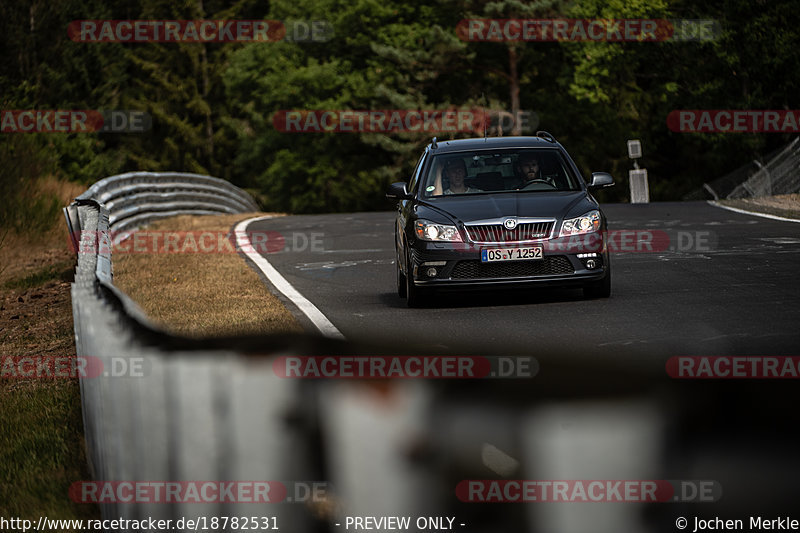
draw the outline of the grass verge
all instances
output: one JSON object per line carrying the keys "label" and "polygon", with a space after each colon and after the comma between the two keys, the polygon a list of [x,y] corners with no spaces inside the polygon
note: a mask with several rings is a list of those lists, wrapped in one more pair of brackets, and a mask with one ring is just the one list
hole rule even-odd
{"label": "grass verge", "polygon": [[[77,379],[23,379],[0,373],[0,505],[0,516],[37,520],[39,516],[68,519],[81,518],[99,518],[98,506],[73,503],[68,496],[68,489],[73,482],[90,478],[85,457],[79,385]],[[75,356],[75,351],[70,292],[74,258],[67,246],[67,232],[60,210],[41,231],[31,231],[24,234],[0,228],[0,372],[9,370],[2,363],[12,357]],[[55,190],[63,206],[83,190],[82,186],[44,179],[46,197],[52,197]]]}
{"label": "grass verge", "polygon": [[[112,253],[114,283],[137,303],[157,325],[173,333],[193,337],[206,337],[230,335],[301,332],[302,327],[276,296],[271,293],[260,278],[237,253],[222,250],[206,253],[124,253],[119,249]],[[228,233],[237,222],[258,215],[252,214],[201,216],[181,216],[158,221],[147,228],[147,232],[212,232],[218,235]]]}

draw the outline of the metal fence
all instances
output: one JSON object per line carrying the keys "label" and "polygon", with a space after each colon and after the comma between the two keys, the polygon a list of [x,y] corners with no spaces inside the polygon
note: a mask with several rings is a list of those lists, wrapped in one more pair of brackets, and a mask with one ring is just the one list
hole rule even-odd
{"label": "metal fence", "polygon": [[788,194],[800,192],[800,138],[797,138],[786,146],[773,152],[762,158],[751,162],[710,183],[705,183],[702,190],[696,191],[686,196],[683,200],[698,200],[703,199],[710,195],[714,200],[750,198],[775,195]]}
{"label": "metal fence", "polygon": [[727,195],[727,199],[738,199],[795,193],[800,191],[800,138],[797,138],[778,154],[768,160],[765,164],[755,163],[759,168],[756,172]]}
{"label": "metal fence", "polygon": [[[77,355],[102,361],[103,373],[80,378],[87,455],[93,479],[105,482],[278,481],[289,491],[279,503],[111,501],[100,503],[104,519],[206,519],[235,516],[268,517],[284,532],[342,532],[348,516],[454,517],[453,530],[477,532],[660,531],[674,519],[675,508],[659,504],[534,504],[514,506],[466,503],[456,497],[456,486],[465,479],[660,479],[667,470],[698,479],[708,473],[700,467],[710,461],[718,472],[737,473],[747,466],[747,446],[728,440],[724,418],[704,419],[702,430],[695,428],[699,405],[711,410],[738,405],[730,387],[664,387],[664,363],[621,354],[614,358],[564,350],[541,353],[531,349],[545,372],[530,379],[492,380],[309,380],[280,378],[271,365],[282,355],[472,355],[468,349],[421,346],[383,346],[310,335],[280,335],[197,340],[170,335],[153,326],[133,301],[114,286],[110,247],[92,245],[97,235],[107,244],[112,219],[128,225],[172,212],[168,195],[152,213],[144,208],[122,218],[121,211],[143,206],[119,193],[123,187],[151,203],[152,195],[207,193],[218,181],[198,176],[132,174],[99,182],[67,209],[67,222],[81,239],[72,294]],[[749,387],[747,401],[773,406],[794,405],[792,393],[771,387]],[[797,463],[794,442],[758,464],[764,475],[791,470]],[[244,194],[222,185],[220,206],[189,207],[181,212],[232,209],[229,200],[236,198],[241,212],[254,207]],[[734,513],[745,503],[754,509],[761,495],[732,495],[712,512]],[[769,422],[782,411],[774,408],[757,422]],[[782,493],[793,503],[792,478]],[[312,485],[324,485],[325,494],[308,494]],[[739,430],[747,430],[751,419],[736,420]],[[774,494],[783,481],[770,477]],[[114,372],[120,365],[138,372]]]}

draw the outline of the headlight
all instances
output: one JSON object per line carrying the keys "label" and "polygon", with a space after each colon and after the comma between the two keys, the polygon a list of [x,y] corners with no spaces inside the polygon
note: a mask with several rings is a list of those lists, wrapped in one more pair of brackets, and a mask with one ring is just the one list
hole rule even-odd
{"label": "headlight", "polygon": [[417,220],[415,223],[415,231],[418,238],[422,240],[429,241],[463,242],[457,228],[452,225],[445,225],[433,223],[425,220]]}
{"label": "headlight", "polygon": [[601,220],[599,211],[595,210],[580,217],[565,220],[562,225],[559,236],[568,236],[584,234],[594,232],[599,230]]}

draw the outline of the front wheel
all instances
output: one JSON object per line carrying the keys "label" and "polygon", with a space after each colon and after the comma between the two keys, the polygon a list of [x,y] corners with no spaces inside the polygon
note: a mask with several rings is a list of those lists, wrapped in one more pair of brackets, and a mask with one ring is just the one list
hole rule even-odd
{"label": "front wheel", "polygon": [[406,298],[407,294],[406,275],[404,275],[401,268],[399,254],[396,254],[396,269],[397,293],[400,298]]}

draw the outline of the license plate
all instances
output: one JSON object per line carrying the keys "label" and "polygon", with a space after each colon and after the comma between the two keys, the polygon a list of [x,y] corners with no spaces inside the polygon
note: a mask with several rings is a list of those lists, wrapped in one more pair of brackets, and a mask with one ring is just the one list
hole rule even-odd
{"label": "license plate", "polygon": [[543,246],[534,246],[532,247],[510,248],[487,248],[481,250],[481,262],[487,262],[530,260],[539,260],[543,259]]}

